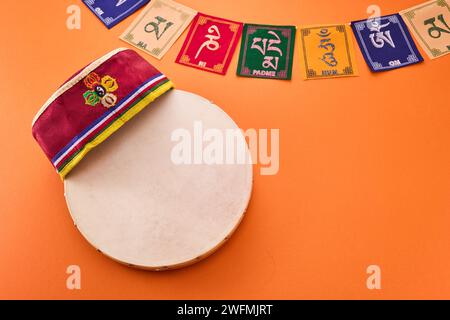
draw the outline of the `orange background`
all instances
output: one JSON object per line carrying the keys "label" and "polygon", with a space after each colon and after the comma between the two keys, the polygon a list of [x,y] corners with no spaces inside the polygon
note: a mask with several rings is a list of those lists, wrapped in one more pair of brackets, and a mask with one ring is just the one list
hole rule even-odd
{"label": "orange background", "polygon": [[[448,73],[450,69],[450,55],[433,61],[425,57],[425,63],[389,72],[374,74],[369,71],[358,48],[356,54],[361,76],[352,78],[306,81],[301,80],[298,46],[292,81],[261,80],[236,77],[237,51],[228,73],[225,77],[174,64],[186,33],[161,61],[142,55],[174,80],[178,88],[199,94],[216,102],[243,128],[280,128],[280,173],[275,176],[261,176],[257,167],[252,201],[243,223],[228,243],[208,259],[185,269],[160,273],[139,271],[122,266],[97,253],[74,227],[65,203],[61,181],[31,135],[31,120],[42,104],[65,79],[94,59],[117,47],[126,46],[118,37],[130,24],[136,14],[108,31],[79,0],[3,1],[0,11],[0,82],[1,104],[0,132],[2,153],[0,160],[0,298],[237,298],[450,298],[450,147],[450,119]],[[184,4],[212,15],[254,23],[307,25],[311,24],[348,22],[366,17],[366,9],[373,0],[282,0],[278,1],[260,0],[178,0]],[[71,264],[80,265],[82,273],[82,288],[79,292],[66,290],[66,267]],[[369,291],[366,287],[366,267],[373,263],[382,268],[382,290]],[[82,9],[81,30],[69,31],[66,27],[66,7],[77,3]],[[421,0],[378,1],[384,15],[418,4]]]}

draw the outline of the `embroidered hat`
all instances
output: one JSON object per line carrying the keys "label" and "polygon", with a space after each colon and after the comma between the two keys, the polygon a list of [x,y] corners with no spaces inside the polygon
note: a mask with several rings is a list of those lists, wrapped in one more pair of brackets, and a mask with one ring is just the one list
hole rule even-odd
{"label": "embroidered hat", "polygon": [[34,118],[32,126],[32,134],[51,162],[62,179],[73,169],[90,150],[96,147],[116,131],[125,123],[161,95],[173,88],[172,82],[133,50],[125,49],[117,49],[98,59],[76,74],[61,86],[44,105]]}

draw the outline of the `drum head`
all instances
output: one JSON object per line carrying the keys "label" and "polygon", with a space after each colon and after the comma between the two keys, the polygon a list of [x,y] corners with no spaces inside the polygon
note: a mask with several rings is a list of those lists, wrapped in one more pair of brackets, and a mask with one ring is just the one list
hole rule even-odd
{"label": "drum head", "polygon": [[[250,162],[217,162],[213,164],[195,161],[195,152],[207,149],[208,142],[197,140],[210,129],[220,129],[211,132],[222,132],[225,143],[227,132],[237,132],[238,127],[223,110],[201,97],[184,91],[174,90],[156,100],[116,133],[91,152],[86,157],[65,179],[65,197],[74,222],[85,238],[97,249],[113,259],[131,266],[154,270],[164,270],[185,266],[201,259],[213,252],[228,239],[241,220],[249,202],[252,186],[252,166]],[[173,138],[174,131],[191,137],[192,160],[193,164],[180,164],[172,158],[173,150],[182,140]],[[249,151],[246,144],[244,148],[235,148],[237,159],[243,156],[249,158]],[[243,134],[239,132],[235,137],[238,143],[246,143]]]}

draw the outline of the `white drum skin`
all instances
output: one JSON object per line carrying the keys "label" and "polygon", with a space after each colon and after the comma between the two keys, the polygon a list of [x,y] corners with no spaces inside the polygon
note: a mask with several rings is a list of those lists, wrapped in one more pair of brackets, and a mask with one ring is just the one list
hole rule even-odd
{"label": "white drum skin", "polygon": [[[173,130],[185,128],[194,138],[194,124],[200,122],[204,132],[210,129],[218,129],[224,133],[228,129],[238,130],[237,125],[223,110],[202,97],[179,90],[172,90],[156,100],[94,150],[89,153],[65,179],[65,195],[68,207],[75,224],[84,237],[97,249],[114,260],[134,267],[157,271],[177,268],[189,265],[211,254],[227,240],[240,223],[250,200],[252,185],[252,165],[250,161],[228,164],[178,164],[171,160],[172,149],[180,142],[172,141]],[[243,156],[250,160],[249,148],[245,145]],[[237,139],[245,143],[244,135],[239,132]]]}

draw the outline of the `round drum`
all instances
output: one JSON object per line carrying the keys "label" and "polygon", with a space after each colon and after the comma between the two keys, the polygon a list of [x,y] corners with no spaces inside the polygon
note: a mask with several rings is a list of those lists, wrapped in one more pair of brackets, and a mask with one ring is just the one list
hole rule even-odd
{"label": "round drum", "polygon": [[[74,222],[85,238],[98,250],[115,260],[131,266],[153,270],[167,270],[191,264],[211,254],[227,240],[241,221],[250,199],[252,186],[252,166],[245,138],[231,118],[220,108],[200,96],[174,89],[159,98],[87,156],[65,179],[65,197]],[[220,161],[220,152],[208,152],[212,142],[219,143],[223,141],[224,161]],[[236,146],[244,144],[244,148],[234,147],[234,161],[225,161],[231,147],[228,143],[233,140]],[[234,131],[234,139],[227,138]]]}

